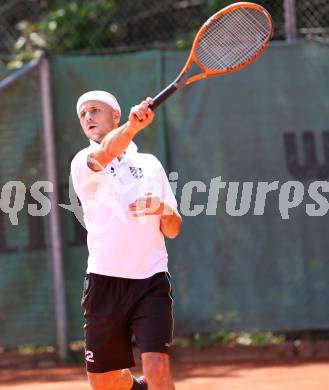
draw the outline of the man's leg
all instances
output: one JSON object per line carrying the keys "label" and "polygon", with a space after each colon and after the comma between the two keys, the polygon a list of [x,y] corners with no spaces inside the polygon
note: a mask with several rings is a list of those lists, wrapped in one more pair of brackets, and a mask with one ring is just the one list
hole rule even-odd
{"label": "man's leg", "polygon": [[89,382],[93,390],[128,390],[143,389],[136,381],[127,367],[134,367],[134,361],[131,342],[131,331],[128,326],[126,319],[122,314],[122,306],[129,308],[129,304],[121,293],[127,291],[130,281],[122,278],[115,278],[102,275],[88,274],[87,282],[83,297],[83,303],[85,323],[84,327],[86,348],[85,352],[86,366]]}
{"label": "man's leg", "polygon": [[169,357],[167,353],[149,352],[141,353],[142,359],[143,372],[146,378],[148,390],[174,390],[175,388],[171,375],[170,370],[170,362]]}
{"label": "man's leg", "polygon": [[93,390],[130,390],[133,385],[133,377],[128,369],[119,370],[111,371],[103,373],[95,373],[87,372],[89,382]]}
{"label": "man's leg", "polygon": [[173,300],[171,290],[170,275],[164,271],[156,274],[140,283],[138,294],[143,294],[137,305],[131,318],[131,327],[133,332],[136,337],[136,343],[141,352],[143,371],[147,384],[149,390],[173,390],[175,389],[170,372],[169,349],[172,342],[173,328]]}
{"label": "man's leg", "polygon": [[128,369],[123,369],[121,370],[111,371],[103,373],[95,373],[87,372],[89,382],[93,390],[146,390],[147,386],[142,378],[140,379],[135,378]]}

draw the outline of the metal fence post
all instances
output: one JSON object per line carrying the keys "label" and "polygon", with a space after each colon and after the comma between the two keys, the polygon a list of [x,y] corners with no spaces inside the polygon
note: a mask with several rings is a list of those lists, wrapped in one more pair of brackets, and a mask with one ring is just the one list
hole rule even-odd
{"label": "metal fence post", "polygon": [[56,165],[55,145],[53,123],[51,83],[49,64],[49,60],[44,56],[40,63],[40,82],[42,105],[43,131],[43,144],[47,178],[53,185],[53,192],[49,193],[51,204],[52,206],[50,216],[50,243],[52,259],[52,272],[56,323],[57,345],[59,355],[61,359],[66,359],[68,350],[66,299],[62,260],[62,248],[60,228],[60,223],[58,203],[58,191]]}
{"label": "metal fence post", "polygon": [[291,42],[297,39],[297,33],[296,12],[296,7],[295,0],[284,0],[284,13],[285,27],[285,31],[286,41]]}

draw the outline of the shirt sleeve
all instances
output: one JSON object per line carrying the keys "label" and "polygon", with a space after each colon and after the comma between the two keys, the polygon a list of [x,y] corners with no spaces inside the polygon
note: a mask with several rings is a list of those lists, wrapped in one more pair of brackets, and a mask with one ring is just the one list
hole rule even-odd
{"label": "shirt sleeve", "polygon": [[87,199],[94,195],[102,180],[103,175],[103,171],[96,172],[90,169],[87,164],[89,152],[88,148],[80,151],[73,159],[71,163],[71,176],[73,187],[77,195],[82,202]]}

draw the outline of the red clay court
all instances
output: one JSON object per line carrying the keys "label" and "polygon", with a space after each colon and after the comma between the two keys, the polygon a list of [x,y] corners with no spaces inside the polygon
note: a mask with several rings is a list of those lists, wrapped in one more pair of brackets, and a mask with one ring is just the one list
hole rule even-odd
{"label": "red clay court", "polygon": [[[258,362],[242,362],[218,363],[202,361],[202,351],[200,351],[200,361],[194,357],[195,362],[188,362],[173,360],[172,369],[177,390],[302,390],[329,390],[329,359],[313,360],[296,360],[290,359],[285,362],[276,361]],[[83,365],[58,366],[48,367],[54,363],[45,360],[43,364],[39,362],[39,368],[31,368],[31,364],[23,361],[19,366],[13,365],[0,369],[0,389],[17,390],[88,390],[89,388],[86,378]],[[137,375],[141,374],[139,365],[133,372]],[[3,359],[1,363],[3,368]]]}

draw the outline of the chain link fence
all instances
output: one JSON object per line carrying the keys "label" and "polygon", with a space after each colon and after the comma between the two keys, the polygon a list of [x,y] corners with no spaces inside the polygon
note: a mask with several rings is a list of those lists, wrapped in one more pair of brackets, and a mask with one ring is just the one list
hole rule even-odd
{"label": "chain link fence", "polygon": [[297,25],[300,35],[309,39],[313,39],[325,42],[329,42],[329,0],[314,0],[310,1],[302,0],[297,1],[298,6],[296,10],[297,18]]}
{"label": "chain link fence", "polygon": [[[189,47],[195,33],[199,27],[211,14],[234,1],[218,0],[128,0],[123,1],[113,0],[69,0],[9,0],[0,4],[0,27],[1,31],[0,48],[0,60],[6,64],[14,58],[20,63],[39,55],[41,51],[48,51],[52,53],[97,53],[154,48],[185,49]],[[325,40],[329,38],[329,0],[261,0],[257,2],[267,8],[273,17],[275,29],[274,39],[286,39],[285,9],[288,3],[295,5],[297,32],[298,37],[314,38]]]}

